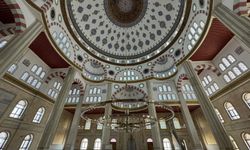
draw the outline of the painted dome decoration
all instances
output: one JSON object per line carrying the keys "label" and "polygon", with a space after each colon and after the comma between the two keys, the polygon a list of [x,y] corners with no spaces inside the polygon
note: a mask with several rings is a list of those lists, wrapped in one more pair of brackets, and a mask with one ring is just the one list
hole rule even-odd
{"label": "painted dome decoration", "polygon": [[[98,81],[127,82],[125,76],[115,76],[122,70],[131,69],[141,74],[128,82],[133,82],[155,78],[153,79],[167,78],[174,74],[177,70],[176,68],[178,64],[187,58],[197,49],[209,28],[209,24],[211,16],[212,0],[195,0],[191,1],[181,0],[91,0],[58,0],[53,2],[47,10],[40,9],[44,22],[47,26],[48,35],[57,50],[70,64],[75,66],[82,71],[82,75],[92,81]],[[101,75],[97,71],[87,69],[91,64],[84,64],[87,60],[95,60],[102,64]],[[167,57],[165,65],[161,65],[159,58],[170,55],[174,58]],[[97,76],[89,79],[89,73],[97,74]],[[35,5],[39,6],[39,2],[33,1]],[[160,65],[165,67],[159,70]],[[39,9],[39,7],[34,8]]]}

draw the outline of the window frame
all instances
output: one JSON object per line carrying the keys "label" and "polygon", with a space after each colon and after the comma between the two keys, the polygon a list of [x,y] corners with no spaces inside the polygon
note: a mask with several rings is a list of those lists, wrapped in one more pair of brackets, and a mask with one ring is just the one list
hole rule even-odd
{"label": "window frame", "polygon": [[[32,121],[33,123],[37,123],[37,124],[41,123],[41,122],[46,111],[45,107],[42,107],[38,108],[38,109]],[[41,112],[39,111],[41,108],[42,111]]]}
{"label": "window frame", "polygon": [[102,139],[99,138],[95,139],[93,150],[101,150],[101,140]]}
{"label": "window frame", "polygon": [[13,64],[9,67],[7,71],[9,72],[7,73],[14,74],[17,69],[18,69],[18,65],[15,63]]}
{"label": "window frame", "polygon": [[162,139],[163,145],[163,149],[166,150],[172,150],[172,146],[170,141],[169,138],[164,138]]}
{"label": "window frame", "polygon": [[[19,150],[28,150],[30,147],[33,141],[33,137],[34,139],[33,134],[29,134],[25,136],[19,148]],[[28,139],[26,139],[27,136]],[[28,137],[29,135],[29,139]]]}
{"label": "window frame", "polygon": [[89,142],[87,138],[83,138],[81,141],[80,150],[87,150],[88,148],[88,142]]}
{"label": "window frame", "polygon": [[2,133],[7,135],[4,137],[4,138],[0,136],[0,141],[2,140],[1,144],[0,142],[1,145],[0,146],[0,150],[3,150],[5,148],[6,144],[7,143],[10,136],[10,133],[7,131],[1,131],[0,134],[1,136]]}
{"label": "window frame", "polygon": [[[244,142],[248,149],[250,149],[250,133],[244,132],[241,134],[241,136]],[[248,134],[249,135],[249,139],[246,139],[245,135]]]}
{"label": "window frame", "polygon": [[250,95],[250,93],[248,92],[246,92],[242,94],[242,99],[249,109],[250,109],[250,97],[249,95],[249,99],[246,99],[245,96],[249,94]]}
{"label": "window frame", "polygon": [[[11,118],[19,119],[22,118],[23,115],[28,105],[28,104],[27,100],[20,100],[16,103],[15,107],[14,107],[9,115],[10,119]],[[23,101],[25,105],[21,105],[20,102],[22,102]],[[19,107],[22,106],[24,107]]]}
{"label": "window frame", "polygon": [[[240,115],[239,114],[232,104],[233,103],[227,102],[225,102],[224,105],[224,107],[228,115],[231,120],[236,120],[240,119]],[[230,105],[232,105],[228,107],[227,104]]]}

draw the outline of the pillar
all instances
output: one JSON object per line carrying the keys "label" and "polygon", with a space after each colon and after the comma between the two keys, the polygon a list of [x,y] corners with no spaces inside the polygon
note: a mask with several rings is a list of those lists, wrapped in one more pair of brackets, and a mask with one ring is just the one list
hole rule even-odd
{"label": "pillar", "polygon": [[[112,149],[112,145],[110,143],[110,130],[111,130],[110,126],[107,125],[108,121],[105,121],[104,126],[103,124],[102,137],[102,149],[105,150],[110,150]],[[104,116],[106,119],[110,119],[110,115],[112,114],[112,108],[110,103],[107,103],[105,106],[105,111]],[[112,90],[111,92],[112,87],[112,84],[110,83],[108,83],[107,88],[107,101],[110,101],[111,100]],[[110,122],[112,121],[110,120],[109,120]]]}
{"label": "pillar", "polygon": [[241,16],[240,16],[236,14],[228,8],[221,3],[215,7],[214,14],[220,21],[236,35],[244,44],[250,48],[250,20],[245,17]]}
{"label": "pillar", "polygon": [[200,139],[198,135],[198,133],[195,126],[191,115],[189,110],[185,99],[184,98],[182,93],[178,92],[178,96],[180,104],[180,106],[183,118],[186,125],[187,130],[191,141],[192,147],[193,150],[201,150],[203,149],[202,146]]}
{"label": "pillar", "polygon": [[73,119],[71,125],[67,138],[65,143],[64,150],[74,150],[76,140],[78,131],[78,127],[81,116],[82,105],[84,98],[84,97],[82,94],[80,97],[80,100],[76,107],[76,108]]}
{"label": "pillar", "polygon": [[42,23],[37,20],[23,32],[19,34],[14,35],[14,38],[8,42],[2,50],[0,50],[0,78],[2,78],[10,66],[24,55],[29,50],[28,48],[29,46],[36,37],[42,32],[43,28],[43,27]]}
{"label": "pillar", "polygon": [[[102,146],[103,150],[112,150],[112,145],[110,143],[110,130],[111,130],[107,123],[108,123],[106,120],[103,126],[102,135]],[[112,108],[110,103],[108,103],[107,105],[106,103],[105,109],[105,113],[104,117],[106,118],[110,118],[109,117],[112,113]]]}
{"label": "pillar", "polygon": [[73,67],[70,67],[68,71],[67,75],[64,80],[63,86],[59,94],[57,99],[54,104],[49,120],[47,124],[40,142],[38,148],[38,150],[49,150],[50,147],[54,139],[57,127],[61,116],[64,109],[64,105],[69,92],[75,77],[76,71]]}
{"label": "pillar", "polygon": [[188,76],[190,82],[193,87],[195,93],[198,101],[200,105],[204,115],[210,126],[212,130],[214,136],[220,149],[221,150],[232,150],[234,149],[232,144],[223,126],[217,116],[217,115],[214,110],[214,107],[211,102],[209,98],[206,94],[203,88],[198,76],[194,70],[192,66],[191,62],[187,61],[186,60],[183,64],[184,69]]}
{"label": "pillar", "polygon": [[[158,122],[154,122],[156,123],[151,127],[151,131],[153,142],[153,144],[154,150],[161,150],[163,149],[162,144],[161,136],[160,135],[160,131],[159,127]],[[150,102],[148,106],[148,109],[149,115],[155,118],[157,118],[156,110],[155,107],[154,103]]]}
{"label": "pillar", "polygon": [[[176,148],[176,144],[178,144],[180,148],[178,149],[184,150],[183,145],[182,147],[182,142],[179,137],[178,138],[177,132],[173,123],[173,120],[169,120],[171,121],[168,121],[168,126],[170,131],[169,132],[169,133],[171,137],[171,145],[174,150]],[[174,145],[174,139],[176,143]]]}
{"label": "pillar", "polygon": [[[162,142],[160,134],[160,131],[159,126],[157,121],[151,128],[151,132],[153,141],[153,144],[154,150],[162,150],[163,148]],[[151,92],[153,91],[151,87],[151,84],[149,80],[147,83],[148,93],[149,101],[148,108],[148,112],[150,116],[156,118],[157,120],[157,115],[154,103],[153,97]]]}

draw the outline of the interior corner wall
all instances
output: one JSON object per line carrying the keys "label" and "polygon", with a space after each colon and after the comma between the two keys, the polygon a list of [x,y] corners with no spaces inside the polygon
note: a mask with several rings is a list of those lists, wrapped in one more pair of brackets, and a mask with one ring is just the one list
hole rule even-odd
{"label": "interior corner wall", "polygon": [[[242,138],[242,134],[243,132],[248,133],[250,133],[250,109],[247,105],[243,100],[242,97],[244,93],[249,93],[250,82],[249,78],[248,81],[246,81],[239,86],[240,87],[231,88],[230,91],[224,92],[223,94],[216,98],[212,100],[213,105],[218,109],[224,121],[223,125],[226,130],[228,135],[232,136],[239,148],[240,149],[247,149],[247,147],[245,143]],[[230,118],[224,106],[225,102],[230,102],[234,107],[238,114],[239,114],[240,118],[235,120],[230,119]]]}
{"label": "interior corner wall", "polygon": [[211,129],[207,121],[204,116],[202,111],[201,108],[199,108],[197,109],[192,112],[192,116],[195,124],[198,131],[199,135],[203,141],[202,141],[204,145],[205,145],[207,150],[219,150],[219,148],[214,137]]}
{"label": "interior corner wall", "polygon": [[59,150],[63,149],[64,145],[66,141],[67,136],[69,132],[71,124],[74,114],[71,113],[71,112],[64,110],[62,114],[57,128],[55,137],[54,138],[52,146],[53,150]]}

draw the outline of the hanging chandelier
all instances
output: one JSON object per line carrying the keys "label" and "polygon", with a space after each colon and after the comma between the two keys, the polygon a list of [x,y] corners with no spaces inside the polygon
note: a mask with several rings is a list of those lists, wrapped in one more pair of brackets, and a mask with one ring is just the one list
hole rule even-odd
{"label": "hanging chandelier", "polygon": [[[174,116],[174,112],[172,108],[166,104],[165,103],[155,102],[149,102],[142,99],[136,100],[131,100],[125,99],[127,100],[113,100],[100,103],[92,105],[84,109],[82,113],[81,112],[81,117],[85,120],[92,120],[90,121],[97,124],[101,124],[104,126],[108,127],[113,130],[117,132],[130,132],[130,133],[139,131],[144,129],[148,126],[152,126],[156,124],[159,120],[163,119],[167,121],[171,120]],[[91,118],[88,114],[88,113],[100,108],[104,108],[107,104],[111,104],[112,109],[117,111],[118,112],[109,115],[105,117],[105,116],[97,118]],[[155,105],[156,106],[166,110],[166,114],[162,117],[156,118],[155,117],[150,115],[146,112],[145,111],[141,112],[141,111],[146,109],[150,103],[154,103]],[[123,102],[127,104],[128,103],[133,103],[131,104],[138,102],[143,103],[143,107],[132,108],[126,107],[127,108],[122,108],[116,107],[115,103],[116,104],[119,103],[123,103]]]}

